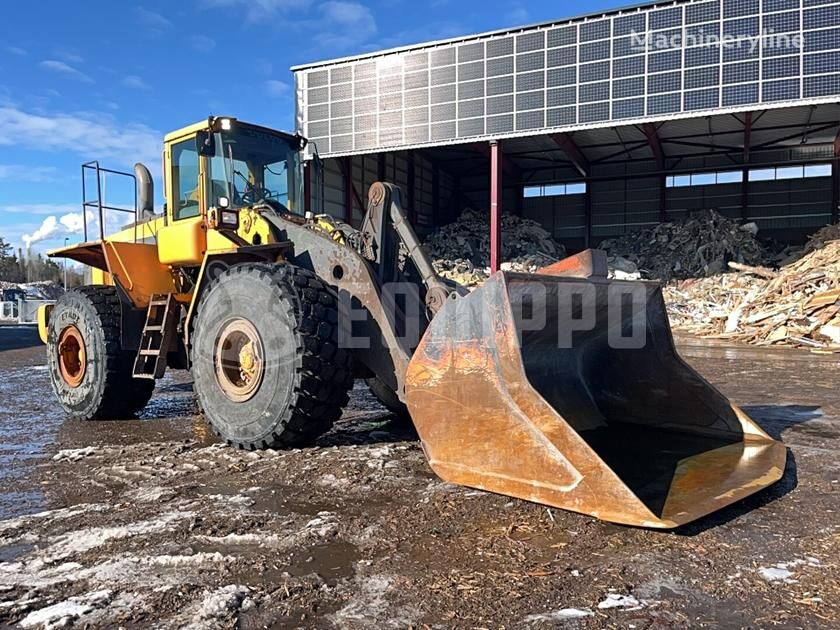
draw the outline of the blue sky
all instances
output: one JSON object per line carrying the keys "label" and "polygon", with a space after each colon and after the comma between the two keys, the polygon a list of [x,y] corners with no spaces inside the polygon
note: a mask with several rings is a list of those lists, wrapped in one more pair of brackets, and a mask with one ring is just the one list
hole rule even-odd
{"label": "blue sky", "polygon": [[26,236],[35,237],[34,252],[81,240],[80,163],[95,159],[112,168],[128,169],[138,160],[151,167],[159,195],[162,134],[213,114],[225,114],[276,128],[292,129],[295,122],[291,65],[396,46],[560,18],[627,4],[621,0],[549,2],[474,0],[433,0],[429,3],[409,0],[147,0],[138,4],[120,0],[33,0],[4,3],[0,32],[0,235],[18,247]]}

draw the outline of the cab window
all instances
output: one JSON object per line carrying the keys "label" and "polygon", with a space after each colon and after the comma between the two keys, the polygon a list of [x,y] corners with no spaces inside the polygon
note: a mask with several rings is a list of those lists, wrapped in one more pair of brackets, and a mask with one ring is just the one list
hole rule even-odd
{"label": "cab window", "polygon": [[195,217],[200,214],[199,197],[200,190],[199,185],[199,159],[194,140],[190,139],[173,145],[172,150],[173,188],[173,199],[174,203],[173,216],[175,220]]}

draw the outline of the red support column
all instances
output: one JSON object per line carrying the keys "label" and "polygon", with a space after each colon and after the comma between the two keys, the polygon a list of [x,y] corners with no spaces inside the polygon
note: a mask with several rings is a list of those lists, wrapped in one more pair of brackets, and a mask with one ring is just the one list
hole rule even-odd
{"label": "red support column", "polygon": [[837,223],[840,216],[840,156],[833,161],[832,168],[832,196],[831,219],[832,224]]}
{"label": "red support column", "polygon": [[490,160],[491,164],[490,183],[490,261],[491,273],[497,272],[500,268],[502,260],[501,235],[502,191],[502,158],[499,141],[492,141],[490,145]]}
{"label": "red support column", "polygon": [[304,212],[307,213],[311,212],[312,197],[311,182],[311,161],[304,162],[303,175],[304,200],[303,201]]}

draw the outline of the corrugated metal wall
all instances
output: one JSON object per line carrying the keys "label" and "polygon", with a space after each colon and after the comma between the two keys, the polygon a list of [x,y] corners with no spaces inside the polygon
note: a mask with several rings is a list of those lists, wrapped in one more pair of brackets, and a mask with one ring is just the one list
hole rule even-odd
{"label": "corrugated metal wall", "polygon": [[[434,168],[431,162],[416,153],[401,152],[372,155],[355,156],[351,158],[332,158],[324,160],[323,209],[317,208],[318,192],[313,190],[312,208],[317,212],[321,211],[346,220],[346,195],[344,169],[349,159],[352,166],[352,180],[350,194],[352,210],[351,223],[356,226],[360,225],[367,201],[367,193],[371,184],[379,179],[380,159],[383,180],[398,185],[402,191],[404,208],[409,214],[418,233],[424,234],[435,226],[450,221],[458,215],[453,205],[456,192],[456,182],[450,173],[438,170],[438,198],[436,204],[434,194]],[[410,159],[414,161],[413,170],[414,181],[411,194],[409,190]]]}
{"label": "corrugated metal wall", "polygon": [[[799,240],[831,221],[832,177],[749,182],[748,208],[745,216],[742,211],[742,185],[738,183],[666,188],[666,219],[677,220],[700,209],[716,209],[730,218],[757,222],[762,235],[782,240]],[[396,183],[403,191],[405,207],[421,235],[456,218],[462,208],[489,209],[489,174],[457,179],[442,169],[438,171],[438,203],[434,196],[434,168],[431,162],[418,152],[400,152],[353,157],[352,223],[359,225],[364,212],[355,195],[365,204],[368,187],[378,179],[379,161],[383,162],[384,180]],[[640,160],[621,166],[594,165],[590,184],[591,204],[591,243],[596,246],[601,240],[653,225],[660,221],[660,178],[651,162]],[[586,194],[522,198],[522,187],[505,175],[502,204],[504,213],[515,213],[537,221],[572,250],[584,248],[586,232]],[[347,158],[325,159],[324,211],[339,217],[345,217],[345,191],[342,165]],[[803,155],[800,148],[754,154],[750,168],[769,167],[793,162],[826,164],[831,153],[826,148]],[[679,173],[721,170],[740,170],[740,166],[723,157],[683,160]],[[560,168],[529,177],[525,185],[581,181],[573,170]],[[414,160],[414,198],[408,196],[409,158]],[[456,203],[459,184],[461,203]]]}
{"label": "corrugated metal wall", "polygon": [[[615,166],[594,166],[591,185],[592,205],[592,243],[656,224],[660,221],[660,176],[645,174],[654,171],[654,165],[641,161],[629,164],[617,173]],[[747,212],[744,218],[757,223],[763,235],[783,241],[798,240],[831,221],[832,177],[810,177],[801,179],[748,182]],[[523,215],[539,222],[568,247],[576,249],[584,246],[585,220],[585,195],[527,198],[523,200]],[[666,220],[677,220],[696,210],[715,209],[734,219],[742,219],[742,185],[738,183],[666,188]],[[749,168],[771,167],[792,162],[823,164],[830,162],[831,152],[825,149],[814,152],[812,148],[806,156],[798,149],[755,154]],[[680,174],[689,169],[694,172],[721,170],[738,170],[742,167],[724,158],[708,159],[686,160],[680,164]],[[527,182],[532,184],[579,180],[572,171],[542,173],[539,180]]]}

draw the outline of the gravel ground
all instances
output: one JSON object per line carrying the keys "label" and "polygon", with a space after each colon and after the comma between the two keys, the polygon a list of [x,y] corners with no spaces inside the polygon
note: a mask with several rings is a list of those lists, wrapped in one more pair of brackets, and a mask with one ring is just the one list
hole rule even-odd
{"label": "gravel ground", "polygon": [[788,467],[782,482],[738,504],[672,533],[632,528],[444,483],[431,473],[410,428],[402,427],[359,385],[341,422],[313,448],[246,453],[218,445],[196,413],[188,375],[176,371],[167,375],[141,419],[83,424],[65,420],[49,392],[43,348],[31,341],[31,331],[0,327],[0,482],[0,624],[30,628],[61,626],[147,628],[441,627],[480,628],[729,626],[733,627],[836,627],[840,619],[840,519],[840,466],[837,455],[840,442],[840,369],[837,359],[793,351],[774,352],[683,344],[681,354],[789,447]]}

